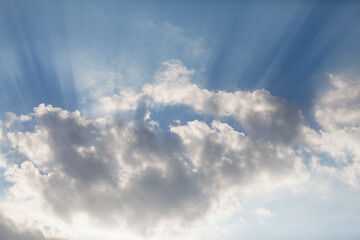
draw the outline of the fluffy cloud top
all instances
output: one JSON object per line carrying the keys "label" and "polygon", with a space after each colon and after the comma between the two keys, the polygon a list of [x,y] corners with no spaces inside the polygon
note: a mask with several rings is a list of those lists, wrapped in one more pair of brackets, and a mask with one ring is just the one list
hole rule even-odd
{"label": "fluffy cloud top", "polygon": [[[155,128],[149,113],[144,119],[129,121],[117,118],[105,118],[89,119],[82,117],[79,111],[71,112],[45,104],[35,107],[33,113],[19,117],[11,115],[11,123],[4,127],[3,139],[11,146],[4,169],[4,178],[11,184],[0,204],[1,213],[23,227],[43,236],[70,239],[100,239],[101,231],[90,237],[84,228],[75,226],[87,226],[117,232],[127,229],[143,235],[161,234],[202,225],[213,213],[221,210],[220,202],[229,197],[238,199],[259,189],[270,191],[286,186],[294,187],[304,182],[315,172],[335,172],[337,176],[357,185],[360,154],[355,146],[359,141],[359,126],[360,116],[357,112],[360,85],[358,81],[347,81],[332,75],[332,82],[335,88],[324,93],[317,101],[315,108],[315,117],[323,128],[318,132],[305,125],[302,114],[295,105],[272,95],[266,90],[226,92],[215,92],[204,89],[190,82],[192,71],[183,66],[180,61],[171,61],[164,64],[164,70],[158,73],[154,84],[145,85],[139,93],[128,90],[112,97],[104,97],[100,101],[105,111],[123,111],[135,110],[144,104],[149,111],[156,105],[187,105],[200,114],[211,115],[215,119],[209,124],[198,119],[164,129]],[[340,155],[347,165],[325,166],[315,158],[320,154],[328,154],[338,160]],[[226,122],[222,121],[223,117],[231,117],[243,127],[243,132],[236,130]],[[312,164],[305,165],[303,151],[313,155]],[[255,213],[267,217],[272,214],[268,209],[258,208]],[[8,234],[13,234],[13,229],[1,224],[0,229],[10,229]],[[18,127],[30,121],[32,127]],[[340,136],[345,143],[339,144],[336,139]],[[118,239],[120,235],[114,235],[106,239]],[[36,214],[28,213],[30,207]]]}

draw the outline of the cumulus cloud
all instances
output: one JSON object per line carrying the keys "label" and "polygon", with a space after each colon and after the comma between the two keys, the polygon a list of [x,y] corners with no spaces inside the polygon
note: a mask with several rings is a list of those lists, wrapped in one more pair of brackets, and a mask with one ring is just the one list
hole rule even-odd
{"label": "cumulus cloud", "polygon": [[23,198],[36,198],[47,206],[57,215],[64,219],[71,219],[74,212],[85,212],[90,218],[132,226],[143,233],[151,233],[151,229],[164,222],[176,222],[181,225],[200,220],[212,209],[221,196],[231,189],[236,189],[261,181],[276,185],[287,176],[297,174],[301,176],[303,168],[300,159],[291,148],[277,145],[259,140],[253,141],[243,133],[235,131],[229,124],[214,121],[209,127],[205,122],[194,121],[182,126],[171,127],[170,133],[152,128],[142,120],[135,122],[125,122],[121,120],[106,120],[102,119],[88,120],[80,116],[79,111],[71,112],[43,104],[33,109],[32,116],[36,124],[33,131],[24,132],[18,131],[9,132],[7,136],[13,149],[25,156],[26,160],[18,166],[10,168],[5,172],[8,181],[14,184],[10,189],[10,193],[21,191]]}
{"label": "cumulus cloud", "polygon": [[[295,105],[272,95],[266,90],[226,92],[221,91],[215,92],[201,88],[190,81],[193,71],[186,68],[180,61],[175,60],[164,63],[164,69],[155,76],[155,82],[144,86],[140,92],[128,91],[99,100],[107,112],[136,110],[144,104],[148,111],[144,118],[132,121],[116,118],[84,118],[79,111],[70,112],[50,105],[40,104],[32,113],[18,117],[12,114],[3,136],[11,148],[4,171],[5,180],[11,184],[0,204],[3,215],[22,226],[30,225],[47,236],[69,239],[81,239],[88,236],[85,230],[74,229],[75,225],[94,226],[111,230],[116,226],[120,232],[126,229],[145,235],[150,235],[198,226],[221,207],[219,203],[228,197],[237,199],[257,191],[271,191],[284,187],[293,188],[308,180],[312,173],[328,170],[336,171],[340,178],[347,176],[356,184],[358,176],[359,153],[355,145],[359,137],[356,113],[348,118],[334,117],[331,121],[324,117],[325,111],[330,117],[340,111],[357,111],[358,95],[354,89],[359,86],[358,82],[347,82],[337,77],[335,88],[321,95],[315,105],[315,117],[324,129],[316,131],[305,125],[302,114]],[[198,120],[184,122],[176,121],[177,125],[162,130],[151,118],[150,109],[158,105],[186,105],[201,115],[210,115],[215,118],[209,123]],[[338,160],[340,155],[347,165],[324,166],[316,157],[325,152]],[[243,132],[235,129],[228,123],[223,121],[223,117],[231,117],[243,127]],[[271,216],[270,209],[260,208],[255,211],[260,216]],[[305,165],[303,151],[312,155],[311,165]],[[338,105],[329,100],[334,95],[348,104]],[[26,122],[32,123],[26,128],[19,126]],[[340,135],[344,144],[336,142]],[[119,239],[118,234],[107,239]],[[30,207],[36,214],[27,212]],[[347,158],[352,153],[352,162]]]}

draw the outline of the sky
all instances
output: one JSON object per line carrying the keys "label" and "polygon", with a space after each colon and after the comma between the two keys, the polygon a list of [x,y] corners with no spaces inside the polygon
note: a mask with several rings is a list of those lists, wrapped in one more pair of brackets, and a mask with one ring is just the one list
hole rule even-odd
{"label": "sky", "polygon": [[359,239],[360,231],[360,71],[360,1],[284,1],[96,1],[2,0],[0,6],[0,237],[4,240],[31,239],[57,240],[168,239],[212,240],[263,239]]}

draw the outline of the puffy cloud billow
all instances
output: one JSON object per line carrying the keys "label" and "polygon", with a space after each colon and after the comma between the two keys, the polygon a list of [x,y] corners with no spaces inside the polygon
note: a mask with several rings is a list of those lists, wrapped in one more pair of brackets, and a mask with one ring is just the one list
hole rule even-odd
{"label": "puffy cloud billow", "polygon": [[[45,104],[35,107],[31,114],[18,116],[8,113],[8,122],[1,123],[0,140],[6,148],[1,156],[2,177],[9,185],[3,193],[0,204],[0,230],[10,239],[117,239],[132,236],[167,236],[185,229],[193,229],[204,225],[206,221],[223,207],[220,203],[229,198],[238,199],[258,191],[271,191],[281,188],[295,188],[307,181],[315,174],[328,174],[353,185],[358,186],[360,154],[358,148],[360,141],[360,123],[359,104],[360,82],[331,75],[331,87],[315,100],[314,115],[322,130],[316,131],[305,124],[303,115],[295,105],[271,94],[265,90],[226,92],[222,91],[215,92],[204,89],[191,82],[192,71],[186,68],[180,61],[175,60],[164,63],[164,69],[155,76],[155,83],[144,85],[140,93],[132,90],[123,91],[116,95],[101,98],[98,105],[105,117],[89,118],[83,117],[79,111],[72,112]],[[211,122],[195,120],[162,129],[147,115],[144,119],[127,120],[115,117],[108,117],[108,112],[133,111],[144,106],[150,111],[157,106],[186,105],[198,114],[214,117]],[[237,130],[223,119],[231,116],[244,130]],[[334,160],[333,165],[325,164],[318,159],[325,155]],[[263,215],[273,213],[263,207]],[[21,236],[27,233],[27,238]]]}

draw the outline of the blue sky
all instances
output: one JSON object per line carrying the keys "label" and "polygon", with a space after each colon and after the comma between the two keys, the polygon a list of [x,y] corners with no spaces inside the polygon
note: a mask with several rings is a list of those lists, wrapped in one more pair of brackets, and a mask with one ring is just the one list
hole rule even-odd
{"label": "blue sky", "polygon": [[[25,234],[31,239],[83,239],[92,234],[91,239],[115,239],[121,236],[137,239],[173,237],[173,231],[177,237],[220,239],[274,239],[282,238],[301,239],[357,239],[360,235],[357,227],[360,221],[359,196],[359,173],[360,153],[356,147],[359,142],[360,64],[360,3],[356,1],[76,1],[9,1],[0,2],[0,126],[2,197],[0,208],[0,230],[10,239],[20,238]],[[111,222],[112,218],[104,220],[112,203],[121,202],[121,208],[114,207],[114,218],[121,231],[98,225],[98,221]],[[67,196],[68,205],[60,203],[50,196],[57,187]],[[31,217],[26,213],[29,206],[39,207],[45,205],[49,209]],[[170,189],[176,189],[177,200],[168,199]],[[83,230],[88,226],[98,226],[91,234]],[[21,178],[34,183],[35,189],[25,185]],[[24,231],[20,234],[12,228],[13,224]],[[73,219],[74,225],[65,225],[66,219]],[[188,225],[203,226],[197,232]],[[26,227],[25,221],[40,223]],[[128,181],[129,187],[124,187],[120,181]],[[145,221],[137,216],[143,210]],[[167,232],[167,226],[177,226]],[[205,235],[212,228],[214,234]],[[140,201],[149,198],[148,204]],[[109,192],[101,192],[104,186]],[[179,166],[184,161],[187,167]]]}
{"label": "blue sky", "polygon": [[[1,35],[2,61],[1,76],[8,81],[2,81],[2,100],[1,110],[18,112],[31,110],[34,105],[44,102],[74,110],[79,105],[77,96],[76,83],[78,77],[75,73],[90,68],[95,71],[103,65],[117,71],[121,60],[127,76],[122,83],[128,86],[140,86],[145,82],[151,82],[151,77],[161,62],[171,59],[180,59],[185,65],[198,71],[200,82],[209,89],[224,90],[266,88],[274,94],[295,102],[304,110],[310,107],[316,86],[327,73],[334,73],[356,75],[359,62],[360,19],[358,15],[359,5],[356,1],[329,1],[325,3],[321,1],[258,1],[192,2],[160,1],[155,2],[79,1],[34,1],[26,3],[19,1],[3,1],[1,9]],[[86,65],[86,61],[94,63]]]}

